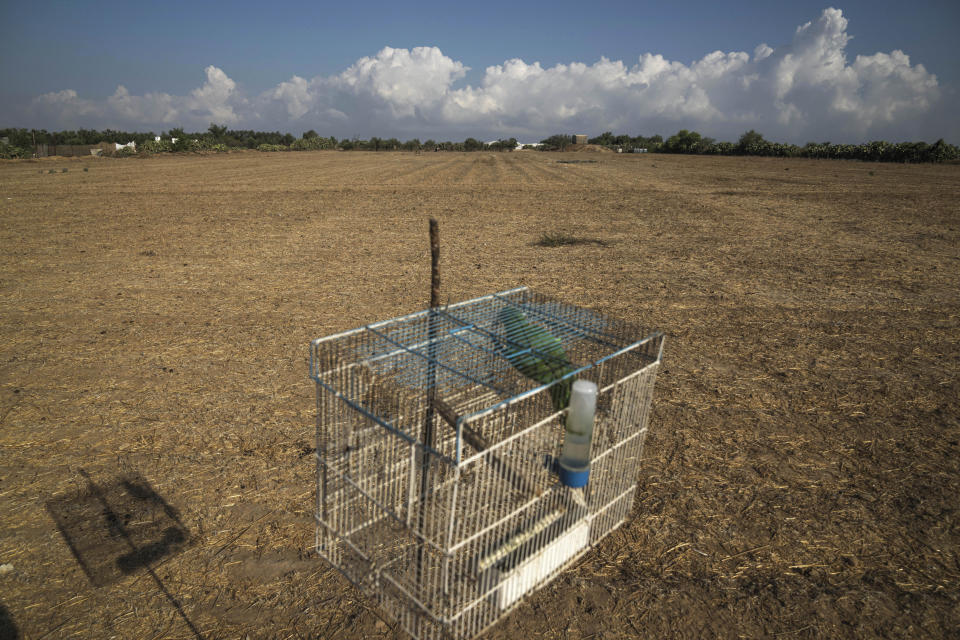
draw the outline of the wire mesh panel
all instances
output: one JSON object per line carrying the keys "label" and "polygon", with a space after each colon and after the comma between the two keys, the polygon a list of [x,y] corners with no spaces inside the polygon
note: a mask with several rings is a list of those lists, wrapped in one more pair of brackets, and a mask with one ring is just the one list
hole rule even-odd
{"label": "wire mesh panel", "polygon": [[[471,638],[489,626],[624,522],[631,508],[663,342],[663,333],[643,329],[533,292],[524,287],[377,323],[311,342],[311,375],[317,384],[317,550],[387,611],[409,633],[416,638]],[[575,490],[559,482],[557,472],[571,383],[576,379],[590,380],[599,386],[588,485]]]}

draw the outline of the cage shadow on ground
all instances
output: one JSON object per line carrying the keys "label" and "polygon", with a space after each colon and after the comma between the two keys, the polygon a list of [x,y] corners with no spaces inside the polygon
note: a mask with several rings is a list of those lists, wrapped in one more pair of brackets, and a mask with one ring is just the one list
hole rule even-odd
{"label": "cage shadow on ground", "polygon": [[104,484],[94,483],[87,475],[88,488],[67,496],[51,499],[46,504],[47,509],[84,572],[95,587],[102,587],[149,566],[163,558],[183,550],[189,542],[189,533],[180,521],[177,511],[166,502],[141,475],[133,473],[119,476]]}
{"label": "cage shadow on ground", "polygon": [[202,636],[154,570],[154,564],[184,550],[190,542],[189,530],[181,523],[177,510],[167,503],[139,473],[120,474],[106,483],[95,483],[88,473],[81,469],[80,473],[87,481],[87,488],[68,495],[47,500],[46,507],[74,556],[93,585],[98,588],[115,582],[125,576],[144,570],[152,577],[157,586],[197,638]]}
{"label": "cage shadow on ground", "polygon": [[0,637],[4,640],[18,640],[20,637],[19,631],[11,615],[4,605],[0,602]]}

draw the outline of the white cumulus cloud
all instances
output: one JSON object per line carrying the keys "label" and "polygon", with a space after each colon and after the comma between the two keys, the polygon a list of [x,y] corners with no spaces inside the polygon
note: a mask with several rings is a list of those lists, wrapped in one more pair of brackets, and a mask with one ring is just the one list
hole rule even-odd
{"label": "white cumulus cloud", "polygon": [[309,128],[331,135],[447,136],[454,139],[513,135],[523,139],[537,139],[556,132],[670,134],[682,127],[729,140],[751,127],[774,139],[801,142],[812,140],[856,141],[873,138],[912,139],[957,134],[955,123],[931,115],[946,113],[936,77],[899,50],[848,59],[848,22],[840,10],[831,8],[797,29],[789,43],[777,47],[757,43],[752,53],[713,51],[688,65],[654,53],[643,53],[632,63],[603,58],[591,64],[580,62],[543,67],[540,63],[514,59],[488,67],[478,85],[456,87],[469,68],[434,47],[384,48],[373,56],[363,57],[338,74],[307,79],[296,75],[257,95],[246,97],[224,70],[208,65],[204,84],[183,97],[155,91],[134,97],[122,85],[106,100],[84,99],[71,89],[38,96],[30,107],[47,128],[65,126],[205,129],[211,122],[238,127],[301,131]]}
{"label": "white cumulus cloud", "polygon": [[209,120],[224,124],[234,124],[241,118],[234,112],[234,106],[244,106],[246,101],[236,94],[236,84],[223,70],[211,65],[205,69],[207,80],[201,87],[193,90],[185,103],[186,110],[196,118]]}
{"label": "white cumulus cloud", "polygon": [[165,125],[176,123],[179,113],[173,96],[165,93],[148,93],[143,96],[132,96],[124,86],[120,85],[112,96],[107,99],[106,108],[116,114],[125,122],[140,122],[161,123]]}
{"label": "white cumulus cloud", "polygon": [[415,116],[419,108],[430,108],[446,96],[452,83],[463,76],[467,69],[462,63],[452,60],[435,47],[417,47],[411,50],[386,47],[374,57],[363,57],[327,84],[331,87],[356,95],[380,100],[394,117],[408,117]]}
{"label": "white cumulus cloud", "polygon": [[149,92],[141,96],[131,95],[125,86],[119,85],[113,95],[100,102],[80,98],[74,90],[66,90],[44,94],[32,100],[32,112],[46,120],[52,120],[55,127],[99,127],[144,129],[157,127],[198,126],[203,123],[203,130],[210,122],[234,125],[249,114],[239,115],[235,109],[245,109],[248,101],[237,93],[235,82],[222,70],[212,65],[205,68],[206,82],[186,96],[176,96],[161,92]]}

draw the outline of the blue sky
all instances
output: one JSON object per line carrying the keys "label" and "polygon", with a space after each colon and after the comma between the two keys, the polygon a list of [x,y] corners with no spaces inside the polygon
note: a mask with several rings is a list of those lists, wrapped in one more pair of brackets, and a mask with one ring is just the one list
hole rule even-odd
{"label": "blue sky", "polygon": [[[450,137],[515,135],[525,140],[571,130],[670,134],[683,127],[728,140],[751,127],[783,140],[944,137],[960,143],[960,130],[952,114],[960,111],[959,2],[838,1],[832,14],[826,2],[551,2],[416,3],[370,2],[12,2],[4,0],[0,12],[0,126],[121,128],[159,131],[178,126],[201,130],[214,121],[238,128],[278,129],[298,134],[307,128],[338,136]],[[799,39],[797,28],[812,23]],[[704,58],[717,50],[726,57]]]}

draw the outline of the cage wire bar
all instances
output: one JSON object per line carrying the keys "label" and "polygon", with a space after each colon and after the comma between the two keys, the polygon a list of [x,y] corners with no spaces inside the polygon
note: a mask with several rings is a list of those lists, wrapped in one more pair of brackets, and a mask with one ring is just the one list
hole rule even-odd
{"label": "cage wire bar", "polygon": [[[631,509],[664,336],[521,287],[372,324],[311,342],[311,376],[316,382],[317,550],[415,638],[473,638],[519,604],[523,598],[548,582],[626,520]],[[563,442],[566,409],[557,412],[551,399],[550,387],[570,379],[591,379],[599,388],[588,485],[574,490],[559,483],[555,468]],[[559,339],[571,365],[563,378],[545,385],[525,376],[513,365],[516,344],[507,340],[502,311],[509,306],[522,311],[528,324],[538,326]],[[432,445],[424,440],[430,429]]]}

